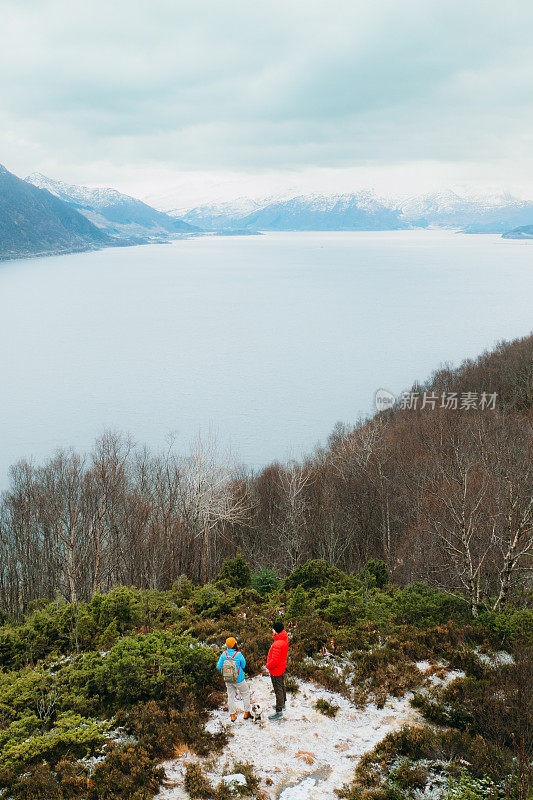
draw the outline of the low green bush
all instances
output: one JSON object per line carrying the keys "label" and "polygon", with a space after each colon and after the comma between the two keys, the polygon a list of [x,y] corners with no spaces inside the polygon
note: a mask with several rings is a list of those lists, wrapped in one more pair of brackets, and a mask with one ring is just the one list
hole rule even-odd
{"label": "low green bush", "polygon": [[500,612],[490,612],[486,610],[482,611],[475,623],[475,627],[488,634],[494,644],[498,647],[514,649],[518,646],[531,648],[533,644],[533,609],[515,609],[511,607]]}
{"label": "low green bush", "polygon": [[291,677],[287,677],[285,681],[285,688],[287,692],[294,695],[298,693],[300,689],[298,682],[295,678]]}
{"label": "low green bush", "polygon": [[237,599],[234,591],[223,591],[211,584],[207,584],[204,586],[196,589],[193,594],[191,600],[191,604],[194,611],[204,618],[218,619],[225,615],[230,614],[237,604]]}
{"label": "low green bush", "polygon": [[328,701],[322,698],[318,698],[314,705],[314,708],[324,715],[332,718],[335,717],[339,709],[339,706],[332,704]]}
{"label": "low green bush", "polygon": [[21,773],[27,765],[45,760],[53,765],[66,755],[73,755],[78,758],[94,753],[105,742],[105,735],[111,725],[104,720],[97,720],[85,718],[71,712],[65,712],[58,715],[53,724],[44,728],[36,715],[27,715],[18,719],[0,733],[0,747],[2,770],[16,775]]}
{"label": "low green bush", "polygon": [[394,594],[393,609],[397,619],[401,623],[411,624],[420,627],[428,627],[442,624],[450,619],[459,622],[470,622],[471,618],[468,603],[464,600],[432,588],[424,584],[413,584],[403,589]]}
{"label": "low green bush", "polygon": [[412,762],[408,759],[402,759],[392,770],[389,774],[389,780],[403,790],[410,792],[424,790],[427,782],[428,772],[425,767]]}
{"label": "low green bush", "polygon": [[189,763],[186,767],[184,786],[191,800],[212,800],[214,796],[215,791],[203,773],[199,764],[195,763]]}
{"label": "low green bush", "polygon": [[146,750],[139,746],[131,746],[126,748],[116,748],[107,757],[104,762],[97,766],[92,777],[89,800],[146,800],[150,800],[157,791],[164,777],[164,769],[153,762]]}
{"label": "low green bush", "polygon": [[286,589],[293,589],[297,586],[301,586],[307,590],[332,585],[344,586],[350,584],[350,578],[325,560],[310,560],[305,563],[293,571],[285,581],[284,585]]}
{"label": "low green bush", "polygon": [[502,788],[489,778],[485,777],[481,778],[474,778],[463,771],[459,778],[450,777],[446,793],[445,794],[443,800],[498,800],[498,798],[503,797]]}
{"label": "low green bush", "polygon": [[291,621],[294,620],[302,619],[309,616],[311,608],[309,599],[307,593],[300,584],[298,585],[292,593],[287,608],[286,618]]}
{"label": "low green bush", "polygon": [[275,569],[264,567],[262,569],[252,574],[251,581],[251,585],[253,589],[263,596],[269,595],[275,592],[279,587],[281,582]]}
{"label": "low green bush", "polygon": [[108,708],[116,709],[142,701],[166,699],[180,707],[192,692],[200,705],[204,702],[208,693],[216,687],[218,680],[215,655],[212,650],[197,644],[194,640],[163,631],[143,635],[134,635],[122,638],[105,657],[95,661],[93,657],[82,657],[82,664],[86,663],[89,680],[94,681],[94,689]]}
{"label": "low green bush", "polygon": [[178,609],[170,593],[138,590],[126,587],[117,587],[106,595],[95,594],[89,603],[70,604],[55,602],[42,606],[29,615],[22,624],[0,627],[0,668],[15,670],[52,654],[67,654],[95,648],[106,649],[117,640],[118,636],[142,628],[149,630],[168,626],[179,619]]}
{"label": "low green bush", "polygon": [[385,563],[381,560],[374,560],[374,559],[367,562],[364,569],[361,574],[362,579],[364,580],[366,576],[370,577],[377,588],[383,590],[390,582],[390,576],[389,571]]}
{"label": "low green bush", "polygon": [[249,586],[251,582],[251,570],[248,563],[240,553],[235,558],[225,560],[215,580],[215,583],[223,583],[230,587],[237,588],[245,588]]}

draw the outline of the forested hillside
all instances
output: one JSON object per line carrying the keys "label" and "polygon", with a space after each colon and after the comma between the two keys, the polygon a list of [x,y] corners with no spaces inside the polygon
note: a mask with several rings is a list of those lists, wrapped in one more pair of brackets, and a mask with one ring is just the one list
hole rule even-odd
{"label": "forested hillside", "polygon": [[[130,800],[249,797],[278,799],[339,797],[348,800],[493,800],[530,798],[533,751],[533,615],[531,609],[533,336],[505,344],[456,369],[440,369],[423,385],[413,387],[395,407],[353,427],[337,426],[327,445],[300,464],[274,464],[254,475],[231,469],[208,444],[198,441],[189,454],[152,454],[117,435],[106,433],[87,457],[61,451],[40,467],[23,461],[12,468],[10,489],[3,494],[0,519],[0,796],[5,800]],[[268,703],[269,693],[260,674],[271,639],[272,622],[284,619],[290,639],[287,715],[274,734],[239,719],[231,726],[223,709],[223,684],[214,665],[228,635],[237,636],[254,690]],[[319,743],[329,736],[330,751]]]}
{"label": "forested hillside", "polygon": [[533,340],[533,336],[502,345],[459,368],[438,370],[423,386],[414,386],[405,404],[352,427],[338,426],[326,446],[301,463],[273,464],[256,474],[237,470],[220,458],[213,443],[198,441],[189,452],[154,454],[117,434],[105,433],[88,456],[62,451],[40,466],[22,461],[12,468],[10,487],[2,497],[0,519],[0,605],[15,620],[37,599],[62,594],[68,601],[89,600],[96,591],[107,591],[121,584],[165,590],[182,574],[202,582],[215,575],[224,559],[241,551],[256,570],[268,565],[284,576],[308,559],[321,558],[349,572],[361,569],[370,558],[383,560],[396,583],[403,585],[419,580],[468,599],[474,617],[482,607],[500,608],[510,601],[522,602],[527,594],[531,563],[533,461],[532,456]]}

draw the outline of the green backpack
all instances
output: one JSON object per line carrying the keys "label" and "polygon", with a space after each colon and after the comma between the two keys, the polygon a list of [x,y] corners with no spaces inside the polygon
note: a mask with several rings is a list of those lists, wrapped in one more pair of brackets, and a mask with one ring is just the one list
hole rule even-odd
{"label": "green backpack", "polygon": [[237,682],[238,675],[240,669],[234,660],[237,653],[236,651],[233,656],[229,657],[226,650],[226,658],[223,663],[222,668],[222,675],[225,682],[233,684]]}

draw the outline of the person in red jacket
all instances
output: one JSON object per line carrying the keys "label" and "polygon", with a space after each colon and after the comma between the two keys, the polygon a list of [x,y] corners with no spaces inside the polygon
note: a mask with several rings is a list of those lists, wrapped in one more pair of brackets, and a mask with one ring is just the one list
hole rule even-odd
{"label": "person in red jacket", "polygon": [[273,643],[269,651],[266,664],[266,669],[270,674],[276,699],[275,713],[268,718],[271,720],[277,720],[282,719],[286,701],[285,678],[289,643],[287,633],[282,622],[278,621],[273,624]]}

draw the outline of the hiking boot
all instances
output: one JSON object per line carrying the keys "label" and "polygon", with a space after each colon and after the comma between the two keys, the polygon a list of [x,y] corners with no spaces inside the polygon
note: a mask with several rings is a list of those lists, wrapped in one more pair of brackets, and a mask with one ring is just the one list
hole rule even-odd
{"label": "hiking boot", "polygon": [[247,710],[244,714],[244,717],[243,717],[245,720],[250,718],[251,716],[250,712],[248,711]]}
{"label": "hiking boot", "polygon": [[237,715],[235,714],[231,714],[230,716],[231,722],[235,722],[236,718]]}
{"label": "hiking boot", "polygon": [[283,712],[281,711],[277,712],[276,712],[268,717],[269,720],[274,721],[281,720],[283,717]]}

